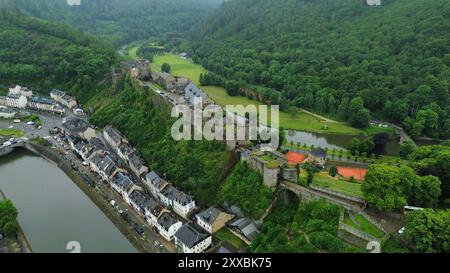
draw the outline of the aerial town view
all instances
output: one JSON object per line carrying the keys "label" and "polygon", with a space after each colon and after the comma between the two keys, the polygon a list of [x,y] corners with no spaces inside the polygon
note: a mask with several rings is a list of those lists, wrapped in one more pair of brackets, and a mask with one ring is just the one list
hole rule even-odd
{"label": "aerial town view", "polygon": [[[0,0],[0,261],[3,254],[45,253],[150,253],[165,256],[202,253],[212,257],[231,255],[260,258],[235,264],[230,267],[271,268],[277,260],[270,260],[271,254],[286,253],[297,255],[343,253],[347,255],[379,253],[387,254],[450,253],[450,2],[445,0],[184,0]],[[178,268],[194,267],[212,271],[214,262],[192,260],[179,258]]]}

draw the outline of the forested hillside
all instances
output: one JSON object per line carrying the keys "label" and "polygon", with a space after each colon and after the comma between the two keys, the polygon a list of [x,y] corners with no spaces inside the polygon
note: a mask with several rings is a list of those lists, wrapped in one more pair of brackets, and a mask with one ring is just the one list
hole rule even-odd
{"label": "forested hillside", "polygon": [[217,6],[220,0],[82,0],[80,6],[69,6],[65,0],[0,0],[0,3],[37,17],[53,21],[63,22],[107,40],[118,46],[137,40],[144,39],[155,36],[163,40],[167,43],[177,43],[184,34],[197,22],[204,17]]}
{"label": "forested hillside", "polygon": [[82,101],[86,100],[94,94],[99,87],[99,83],[103,80],[116,60],[114,49],[97,40],[74,29],[25,16],[19,13],[9,12],[0,9],[0,85],[4,89],[13,84],[18,84],[29,87],[35,90],[47,93],[51,88],[58,88],[68,91]]}
{"label": "forested hillside", "polygon": [[119,128],[130,140],[133,146],[137,147],[152,170],[156,171],[178,187],[194,195],[198,206],[214,205],[218,202],[218,195],[227,173],[227,169],[232,167],[232,154],[226,150],[225,144],[213,141],[175,141],[171,135],[171,126],[174,120],[170,119],[170,114],[166,113],[154,104],[153,97],[158,95],[133,86],[129,77],[125,80],[123,91],[117,94],[105,93],[98,94],[98,98],[109,97],[113,99],[104,107],[100,109],[96,103],[101,103],[100,99],[93,99],[93,105],[97,110],[91,118],[92,122],[97,125],[103,127],[109,124]]}
{"label": "forested hillside", "polygon": [[[242,93],[242,87],[250,87],[258,92],[245,92],[246,95],[254,97],[256,93],[260,100],[271,103],[278,103],[285,108],[295,106],[333,115],[349,121],[355,126],[364,127],[370,117],[386,119],[403,126],[414,137],[425,135],[436,138],[450,138],[449,80],[450,76],[450,6],[448,0],[383,0],[381,7],[370,7],[362,0],[229,0],[206,20],[198,24],[190,36],[190,48],[196,60],[215,74],[203,81],[207,84],[221,84],[226,86],[231,95]],[[354,105],[362,103],[370,113],[358,106],[357,113],[351,106],[353,100]],[[264,86],[271,89],[257,89]]]}

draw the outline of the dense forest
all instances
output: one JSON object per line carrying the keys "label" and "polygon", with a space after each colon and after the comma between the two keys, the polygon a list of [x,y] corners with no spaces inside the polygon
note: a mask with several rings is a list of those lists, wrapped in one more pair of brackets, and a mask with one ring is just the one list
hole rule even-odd
{"label": "dense forest", "polygon": [[110,42],[117,47],[138,40],[157,37],[167,44],[178,44],[186,32],[196,23],[217,7],[221,0],[82,0],[80,6],[69,6],[65,0],[0,0],[0,4],[10,7],[39,18],[66,23]]}
{"label": "dense forest", "polygon": [[322,200],[322,201],[303,202],[299,205],[295,204],[286,205],[280,202],[266,220],[262,226],[261,234],[253,241],[250,247],[252,252],[261,253],[321,253],[328,252],[332,253],[343,252],[358,252],[362,250],[345,244],[338,236],[338,229],[339,217],[341,209],[339,207]]}
{"label": "dense forest", "polygon": [[224,203],[238,206],[245,215],[254,219],[259,219],[271,205],[273,195],[271,190],[263,184],[263,178],[261,174],[253,169],[244,162],[241,162],[236,165],[233,171],[228,178],[221,192],[220,198]]}
{"label": "dense forest", "polygon": [[117,94],[103,93],[92,99],[93,103],[102,102],[98,98],[110,97],[111,101],[96,112],[91,118],[92,123],[102,127],[109,124],[115,126],[129,138],[133,146],[138,148],[151,169],[166,177],[171,182],[186,192],[189,192],[195,196],[196,202],[199,206],[215,205],[217,202],[222,183],[225,179],[228,165],[232,163],[232,155],[226,149],[225,144],[212,141],[175,141],[171,135],[171,128],[173,121],[168,113],[164,113],[155,103],[154,99],[156,95],[150,91],[146,91],[134,86],[128,76],[124,84],[124,90]]}
{"label": "dense forest", "polygon": [[[195,27],[189,38],[190,42],[186,46],[197,61],[211,71],[210,75],[203,76],[203,84],[218,84],[226,87],[231,95],[239,94],[257,98],[268,103],[280,104],[282,108],[302,107],[343,119],[358,127],[366,127],[370,118],[384,119],[403,126],[414,137],[424,136],[446,139],[450,137],[450,103],[449,90],[450,68],[450,6],[447,0],[383,0],[380,7],[370,7],[362,0],[233,0],[226,2],[214,13]],[[358,107],[356,112],[350,107],[352,101]]]}
{"label": "dense forest", "polygon": [[51,23],[34,18],[28,17],[20,13],[11,12],[0,9],[0,85],[4,91],[11,84],[18,84],[32,88],[37,91],[47,93],[54,88],[65,90],[74,95],[82,102],[88,99],[103,87],[98,84],[104,80],[106,74],[110,72],[112,65],[116,63],[116,56],[113,48],[92,37],[72,28]]}

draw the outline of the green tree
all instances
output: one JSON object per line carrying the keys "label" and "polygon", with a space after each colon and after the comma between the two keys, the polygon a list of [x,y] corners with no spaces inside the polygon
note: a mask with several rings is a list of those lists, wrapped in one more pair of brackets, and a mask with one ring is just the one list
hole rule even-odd
{"label": "green tree", "polygon": [[424,209],[426,210],[415,211],[408,214],[406,218],[405,231],[403,235],[405,240],[416,247],[417,250],[421,252],[436,253],[450,253],[450,229],[448,228],[450,225],[450,210],[441,210],[439,211],[431,209]]}
{"label": "green tree", "polygon": [[366,175],[364,183],[362,185],[362,191],[367,201],[375,205],[379,210],[390,211],[402,208],[403,206],[407,205],[407,199],[402,186],[398,168],[388,165],[379,164],[370,166]]}
{"label": "green tree", "polygon": [[306,162],[302,167],[307,173],[307,184],[308,186],[312,184],[314,179],[314,175],[320,171],[314,166],[314,165],[309,162]]}
{"label": "green tree", "polygon": [[19,229],[19,225],[17,221],[15,219],[14,221],[10,221],[6,223],[3,227],[4,231],[6,237],[11,238],[15,238],[17,235]]}
{"label": "green tree", "polygon": [[5,201],[0,201],[0,225],[4,226],[3,225],[9,222],[17,220],[18,212],[16,208],[13,204],[11,200],[3,200]]}
{"label": "green tree", "polygon": [[399,154],[402,159],[408,159],[409,155],[415,151],[416,147],[416,146],[413,142],[409,141],[406,141],[400,146],[400,150]]}
{"label": "green tree", "polygon": [[331,177],[336,177],[338,173],[337,167],[334,165],[330,167],[329,174]]}
{"label": "green tree", "polygon": [[171,68],[170,64],[166,63],[163,63],[161,67],[161,71],[163,72],[170,73],[171,69]]}

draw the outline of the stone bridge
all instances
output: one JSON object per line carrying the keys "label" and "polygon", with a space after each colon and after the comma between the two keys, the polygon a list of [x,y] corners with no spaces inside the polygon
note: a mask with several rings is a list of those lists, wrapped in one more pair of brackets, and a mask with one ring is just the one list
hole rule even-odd
{"label": "stone bridge", "polygon": [[300,201],[307,201],[311,200],[324,199],[331,203],[345,208],[350,211],[358,213],[366,208],[366,202],[357,198],[347,197],[341,194],[337,195],[330,192],[326,192],[315,188],[309,188],[293,183],[285,181],[282,181],[279,186],[281,192],[284,190],[294,193],[295,195],[299,197]]}

